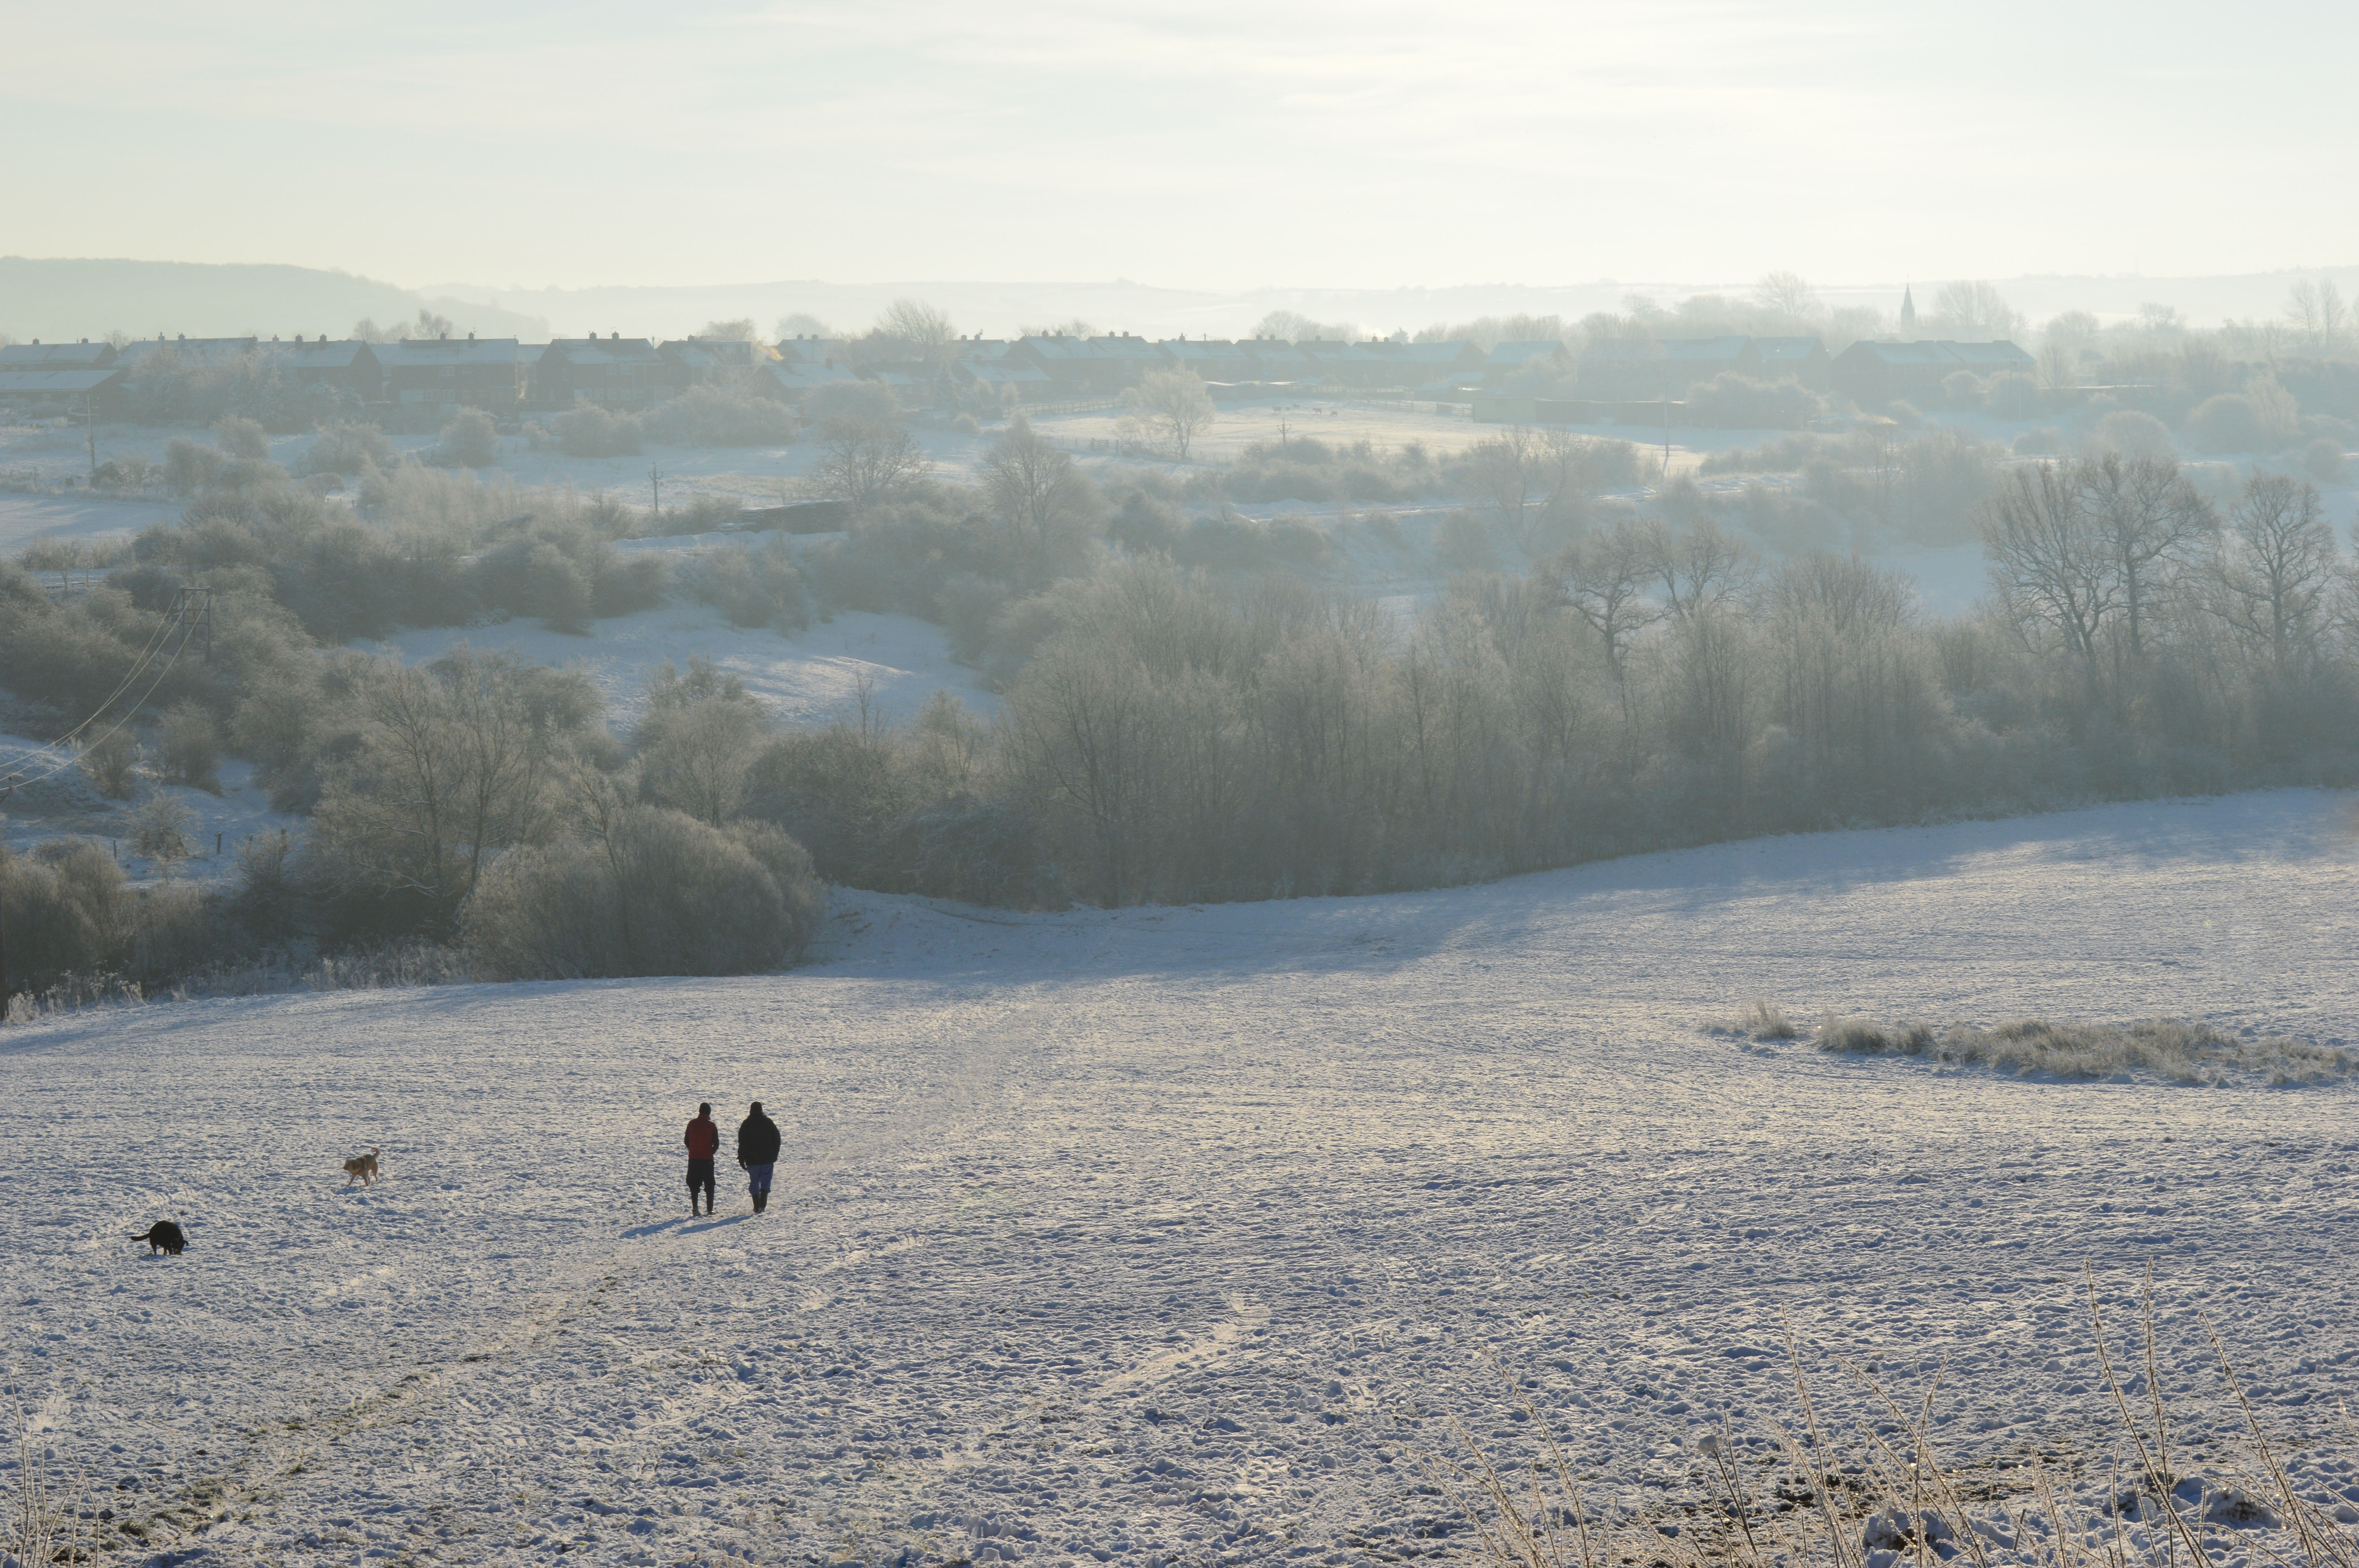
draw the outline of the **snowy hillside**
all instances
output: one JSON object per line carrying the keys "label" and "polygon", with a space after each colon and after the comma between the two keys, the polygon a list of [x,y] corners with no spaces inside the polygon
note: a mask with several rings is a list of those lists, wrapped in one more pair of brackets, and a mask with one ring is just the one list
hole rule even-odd
{"label": "snowy hillside", "polygon": [[[1699,1487],[1695,1439],[1790,1417],[1786,1321],[1836,1425],[1860,1409],[1832,1360],[1852,1356],[1913,1398],[1946,1361],[1937,1434],[1971,1466],[2043,1451],[2088,1494],[2107,1485],[2114,1430],[2076,1293],[2084,1260],[2116,1303],[2152,1263],[2183,1463],[2221,1464],[2232,1417],[2192,1315],[2208,1306],[2306,1483],[2352,1485],[2318,1447],[2359,1378],[2351,1226],[2359,1217],[2359,1089],[2038,1082],[1707,1035],[1750,1000],[1944,1021],[2182,1015],[2321,1043],[2359,1042],[2350,802],[2292,792],[2005,822],[1756,841],[1412,896],[1022,917],[845,894],[819,963],[784,977],[332,994],[164,1006],[47,1022],[0,1039],[0,1289],[10,1382],[48,1417],[54,1451],[152,1551],[206,1549],[231,1562],[796,1562],[842,1557],[1126,1564],[1370,1561],[1437,1501],[1417,1494],[1451,1413],[1506,1454],[1532,1447],[1479,1351],[1495,1352],[1594,1483],[1593,1503],[1675,1507]],[[679,1185],[679,1127],[705,1097],[729,1126],[759,1096],[787,1131],[778,1197],[759,1218],[724,1177],[723,1217],[690,1221]],[[194,1239],[185,1258],[150,1260],[125,1236],[177,1211]],[[340,1161],[382,1144],[382,1184],[346,1192]]]}

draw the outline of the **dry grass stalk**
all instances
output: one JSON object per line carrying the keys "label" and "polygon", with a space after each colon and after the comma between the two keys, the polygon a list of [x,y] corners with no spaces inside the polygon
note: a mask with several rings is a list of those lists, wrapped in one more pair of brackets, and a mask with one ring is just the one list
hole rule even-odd
{"label": "dry grass stalk", "polygon": [[2125,1024],[2058,1023],[2038,1019],[2015,1020],[1986,1030],[1959,1024],[1940,1029],[1919,1022],[1893,1027],[1827,1012],[1815,1040],[1820,1050],[1839,1054],[1913,1055],[1951,1065],[1987,1066],[2067,1078],[2095,1078],[2147,1070],[2186,1084],[2218,1084],[2231,1073],[2257,1076],[2277,1085],[2337,1081],[2359,1073],[2359,1056],[2346,1050],[2279,1038],[2246,1041],[2199,1022],[2151,1018]]}
{"label": "dry grass stalk", "polygon": [[[1618,1512],[1592,1516],[1554,1431],[1495,1357],[1493,1363],[1529,1427],[1545,1444],[1545,1456],[1504,1468],[1455,1417],[1448,1425],[1469,1462],[1430,1458],[1427,1466],[1472,1526],[1472,1555],[1489,1568],[1997,1568],[2017,1563],[2052,1568],[2209,1568],[2220,1546],[2203,1540],[2220,1499],[2272,1496],[2277,1510],[2285,1536],[2240,1534],[2234,1548],[2277,1568],[2359,1568],[2359,1547],[2320,1505],[2304,1498],[2245,1396],[2207,1314],[2202,1324],[2247,1423],[2261,1473],[2248,1487],[2233,1489],[2210,1477],[2190,1491],[2175,1472],[2150,1275],[2143,1291],[2145,1400],[2136,1404],[2104,1339],[2104,1319],[2091,1272],[2087,1305],[2103,1377],[2122,1423],[2126,1450],[2114,1453],[2102,1518],[2079,1513],[2043,1464],[2033,1462],[2018,1509],[2003,1500],[1972,1500],[1986,1486],[1940,1457],[1932,1439],[1940,1373],[1913,1408],[1904,1407],[1871,1373],[1851,1362],[1839,1363],[1890,1420],[1882,1428],[1862,1425],[1864,1481],[1854,1481],[1835,1460],[1789,1323],[1786,1340],[1801,1420],[1799,1435],[1769,1422],[1773,1458],[1746,1462],[1726,1422],[1700,1440],[1701,1487],[1727,1516],[1714,1530],[1692,1510],[1674,1534],[1649,1516]],[[1746,1465],[1778,1465],[1787,1484],[1765,1488]]]}

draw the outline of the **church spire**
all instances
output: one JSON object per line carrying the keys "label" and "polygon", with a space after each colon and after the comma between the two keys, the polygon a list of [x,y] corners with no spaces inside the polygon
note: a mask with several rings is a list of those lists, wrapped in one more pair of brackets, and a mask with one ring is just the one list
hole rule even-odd
{"label": "church spire", "polygon": [[1914,336],[1917,314],[1910,287],[1904,284],[1904,297],[1899,312],[1899,325],[1904,337]]}

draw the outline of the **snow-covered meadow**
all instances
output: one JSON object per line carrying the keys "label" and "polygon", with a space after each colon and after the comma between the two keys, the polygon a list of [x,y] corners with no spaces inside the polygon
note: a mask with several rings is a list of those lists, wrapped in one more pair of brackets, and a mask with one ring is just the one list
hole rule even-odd
{"label": "snow-covered meadow", "polygon": [[[1440,1500],[1419,1493],[1451,1414],[1507,1454],[1532,1447],[1484,1356],[1514,1374],[1605,1504],[1674,1509],[1699,1494],[1698,1437],[1791,1416],[1787,1325],[1837,1426],[1864,1408],[1832,1360],[1847,1355],[1913,1397],[1943,1368],[1936,1435],[1977,1475],[2039,1451],[2092,1496],[2108,1487],[2115,1428],[2079,1301],[2084,1262],[2116,1305],[2155,1268],[2165,1373],[2189,1469],[2225,1464],[2234,1423],[2192,1314],[2208,1307],[2308,1486],[2359,1490],[2337,1422],[2359,1374],[2350,1227],[2359,1218],[2359,1090],[2027,1081],[1706,1034],[1751,999],[1932,1021],[2181,1015],[2321,1043],[2359,1041],[2350,801],[2295,792],[2000,822],[1753,841],[1419,895],[1025,917],[847,893],[817,962],[788,976],[326,994],[186,1003],[49,1019],[0,1043],[0,1303],[7,1379],[94,1502],[173,1562],[990,1560],[1056,1564],[1390,1560]],[[734,1118],[758,1096],[788,1134],[772,1211],[688,1218],[677,1141],[699,1098]],[[151,1260],[125,1236],[177,1212],[193,1238],[185,1258]],[[340,1161],[382,1144],[382,1184],[346,1192]],[[2215,1562],[2259,1561],[2233,1530]]]}

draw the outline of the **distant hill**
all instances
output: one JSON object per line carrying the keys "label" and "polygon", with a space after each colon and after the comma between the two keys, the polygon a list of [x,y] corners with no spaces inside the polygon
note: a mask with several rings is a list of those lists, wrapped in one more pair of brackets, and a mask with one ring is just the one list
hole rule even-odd
{"label": "distant hill", "polygon": [[279,265],[222,265],[78,258],[42,259],[0,256],[0,331],[20,340],[97,338],[118,329],[134,336],[171,335],[205,336],[345,334],[363,318],[386,327],[414,319],[421,306],[450,318],[461,330],[545,340],[548,325],[541,319],[479,302],[433,298],[393,285],[338,272]]}

